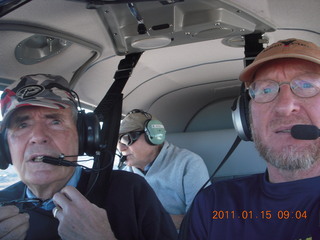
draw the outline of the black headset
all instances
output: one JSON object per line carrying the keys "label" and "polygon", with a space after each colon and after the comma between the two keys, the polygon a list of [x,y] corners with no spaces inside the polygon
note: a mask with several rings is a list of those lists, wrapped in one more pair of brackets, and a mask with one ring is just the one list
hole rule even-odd
{"label": "black headset", "polygon": [[165,128],[161,121],[154,119],[152,119],[152,115],[151,114],[139,109],[135,109],[131,111],[126,115],[129,115],[133,113],[140,113],[144,115],[147,119],[144,124],[144,129],[146,142],[150,144],[151,145],[158,145],[162,144],[165,140],[166,132]]}
{"label": "black headset", "polygon": [[98,151],[100,146],[100,125],[98,117],[95,113],[91,112],[87,113],[84,112],[84,110],[82,110],[78,112],[77,124],[77,128],[79,141],[79,150],[78,155],[84,155],[85,152],[87,156],[91,156],[95,155],[96,151]]}
{"label": "black headset", "polygon": [[[85,152],[88,156],[92,156],[99,150],[100,144],[100,125],[99,120],[96,114],[92,112],[86,113],[82,110],[78,111],[77,118],[77,128],[79,143],[79,148],[78,155],[84,155]],[[5,128],[0,134],[0,169],[7,169],[10,163],[12,164],[11,156],[7,140],[7,131]]]}
{"label": "black headset", "polygon": [[252,136],[249,118],[249,102],[251,98],[250,97],[248,93],[248,89],[247,91],[242,83],[240,96],[236,99],[235,100],[231,108],[232,110],[232,118],[234,127],[238,135],[242,140],[247,141],[252,141]]}

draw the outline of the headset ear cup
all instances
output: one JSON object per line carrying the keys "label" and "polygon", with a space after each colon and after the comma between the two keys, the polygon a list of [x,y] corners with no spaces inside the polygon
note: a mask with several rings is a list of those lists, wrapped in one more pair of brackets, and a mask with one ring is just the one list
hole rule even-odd
{"label": "headset ear cup", "polygon": [[252,137],[249,118],[249,104],[250,98],[247,92],[248,91],[245,91],[236,99],[235,100],[232,107],[232,114],[233,124],[236,131],[238,135],[242,140],[247,141],[252,141]]}
{"label": "headset ear cup", "polygon": [[9,164],[11,164],[11,157],[9,147],[7,141],[6,131],[0,133],[0,169],[4,170],[8,168]]}
{"label": "headset ear cup", "polygon": [[85,152],[88,156],[93,156],[99,148],[100,144],[100,126],[98,118],[95,113],[85,113],[84,111],[80,111],[78,114],[77,127],[78,131],[79,145],[79,151],[78,155],[84,155]]}
{"label": "headset ear cup", "polygon": [[80,111],[78,112],[77,121],[77,126],[78,138],[79,146],[78,155],[84,155],[85,143],[85,132],[84,119],[84,111]]}
{"label": "headset ear cup", "polygon": [[146,140],[149,144],[154,145],[159,145],[163,143],[165,141],[166,131],[163,124],[158,120],[154,120],[150,119],[145,122],[145,130]]}
{"label": "headset ear cup", "polygon": [[100,144],[100,125],[99,120],[96,114],[91,112],[92,113],[87,113],[85,118],[86,136],[86,138],[85,151],[87,155],[91,156],[95,155],[96,151],[99,150]]}

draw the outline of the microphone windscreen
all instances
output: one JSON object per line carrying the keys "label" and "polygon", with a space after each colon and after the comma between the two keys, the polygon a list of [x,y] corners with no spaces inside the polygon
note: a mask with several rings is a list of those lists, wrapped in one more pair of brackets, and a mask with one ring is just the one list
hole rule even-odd
{"label": "microphone windscreen", "polygon": [[303,140],[313,140],[318,138],[319,136],[319,130],[316,126],[312,125],[294,125],[291,130],[291,134],[293,138]]}

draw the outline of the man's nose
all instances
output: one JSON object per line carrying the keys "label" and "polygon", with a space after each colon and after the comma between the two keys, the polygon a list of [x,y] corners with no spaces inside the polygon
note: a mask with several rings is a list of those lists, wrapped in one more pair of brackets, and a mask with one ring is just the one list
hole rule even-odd
{"label": "man's nose", "polygon": [[275,109],[274,110],[279,113],[283,115],[287,116],[294,112],[298,112],[300,108],[300,106],[298,98],[292,91],[289,85],[287,84],[283,85],[282,85],[277,96],[275,101],[276,101]]}
{"label": "man's nose", "polygon": [[43,143],[47,143],[49,140],[50,139],[48,129],[42,124],[35,124],[32,129],[31,136],[31,142],[34,143],[42,144]]}
{"label": "man's nose", "polygon": [[117,146],[119,150],[119,151],[123,151],[127,149],[128,148],[127,145],[124,144],[120,142],[118,142]]}

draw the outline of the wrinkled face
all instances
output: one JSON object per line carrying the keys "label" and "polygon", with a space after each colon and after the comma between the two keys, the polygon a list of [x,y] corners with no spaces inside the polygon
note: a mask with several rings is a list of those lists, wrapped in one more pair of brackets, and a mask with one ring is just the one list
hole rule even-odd
{"label": "wrinkled face", "polygon": [[[251,113],[251,126],[253,133],[253,137],[258,150],[268,163],[280,169],[289,170],[308,169],[314,162],[319,160],[320,156],[320,140],[298,140],[293,138],[290,133],[292,126],[298,124],[306,124],[314,125],[320,128],[320,94],[307,98],[302,98],[293,94],[288,84],[282,84],[279,92],[275,99],[270,102],[264,103],[258,103],[252,100],[250,101]],[[305,79],[311,76],[318,76],[320,82],[320,66],[314,63],[297,59],[283,59],[272,61],[263,65],[256,73],[254,81],[263,81],[270,79],[280,83],[292,81],[294,79]]]}
{"label": "wrinkled face", "polygon": [[[16,110],[10,119],[10,123],[7,134],[7,138],[13,164],[17,170],[22,181],[30,187],[54,185],[62,185],[67,182],[74,172],[74,168],[70,167],[66,167],[56,166],[40,162],[36,162],[32,161],[33,158],[44,155],[48,156],[57,157],[62,153],[65,155],[78,155],[78,137],[77,130],[74,118],[70,109],[59,109],[59,110],[40,107],[28,107]],[[66,160],[76,160],[70,158]]]}
{"label": "wrinkled face", "polygon": [[144,134],[141,134],[139,137],[132,145],[128,146],[120,142],[118,142],[118,148],[125,157],[126,155],[126,164],[129,166],[133,166],[142,169],[144,169],[144,167],[155,159],[159,152],[159,146],[157,146],[151,145],[146,142]]}

